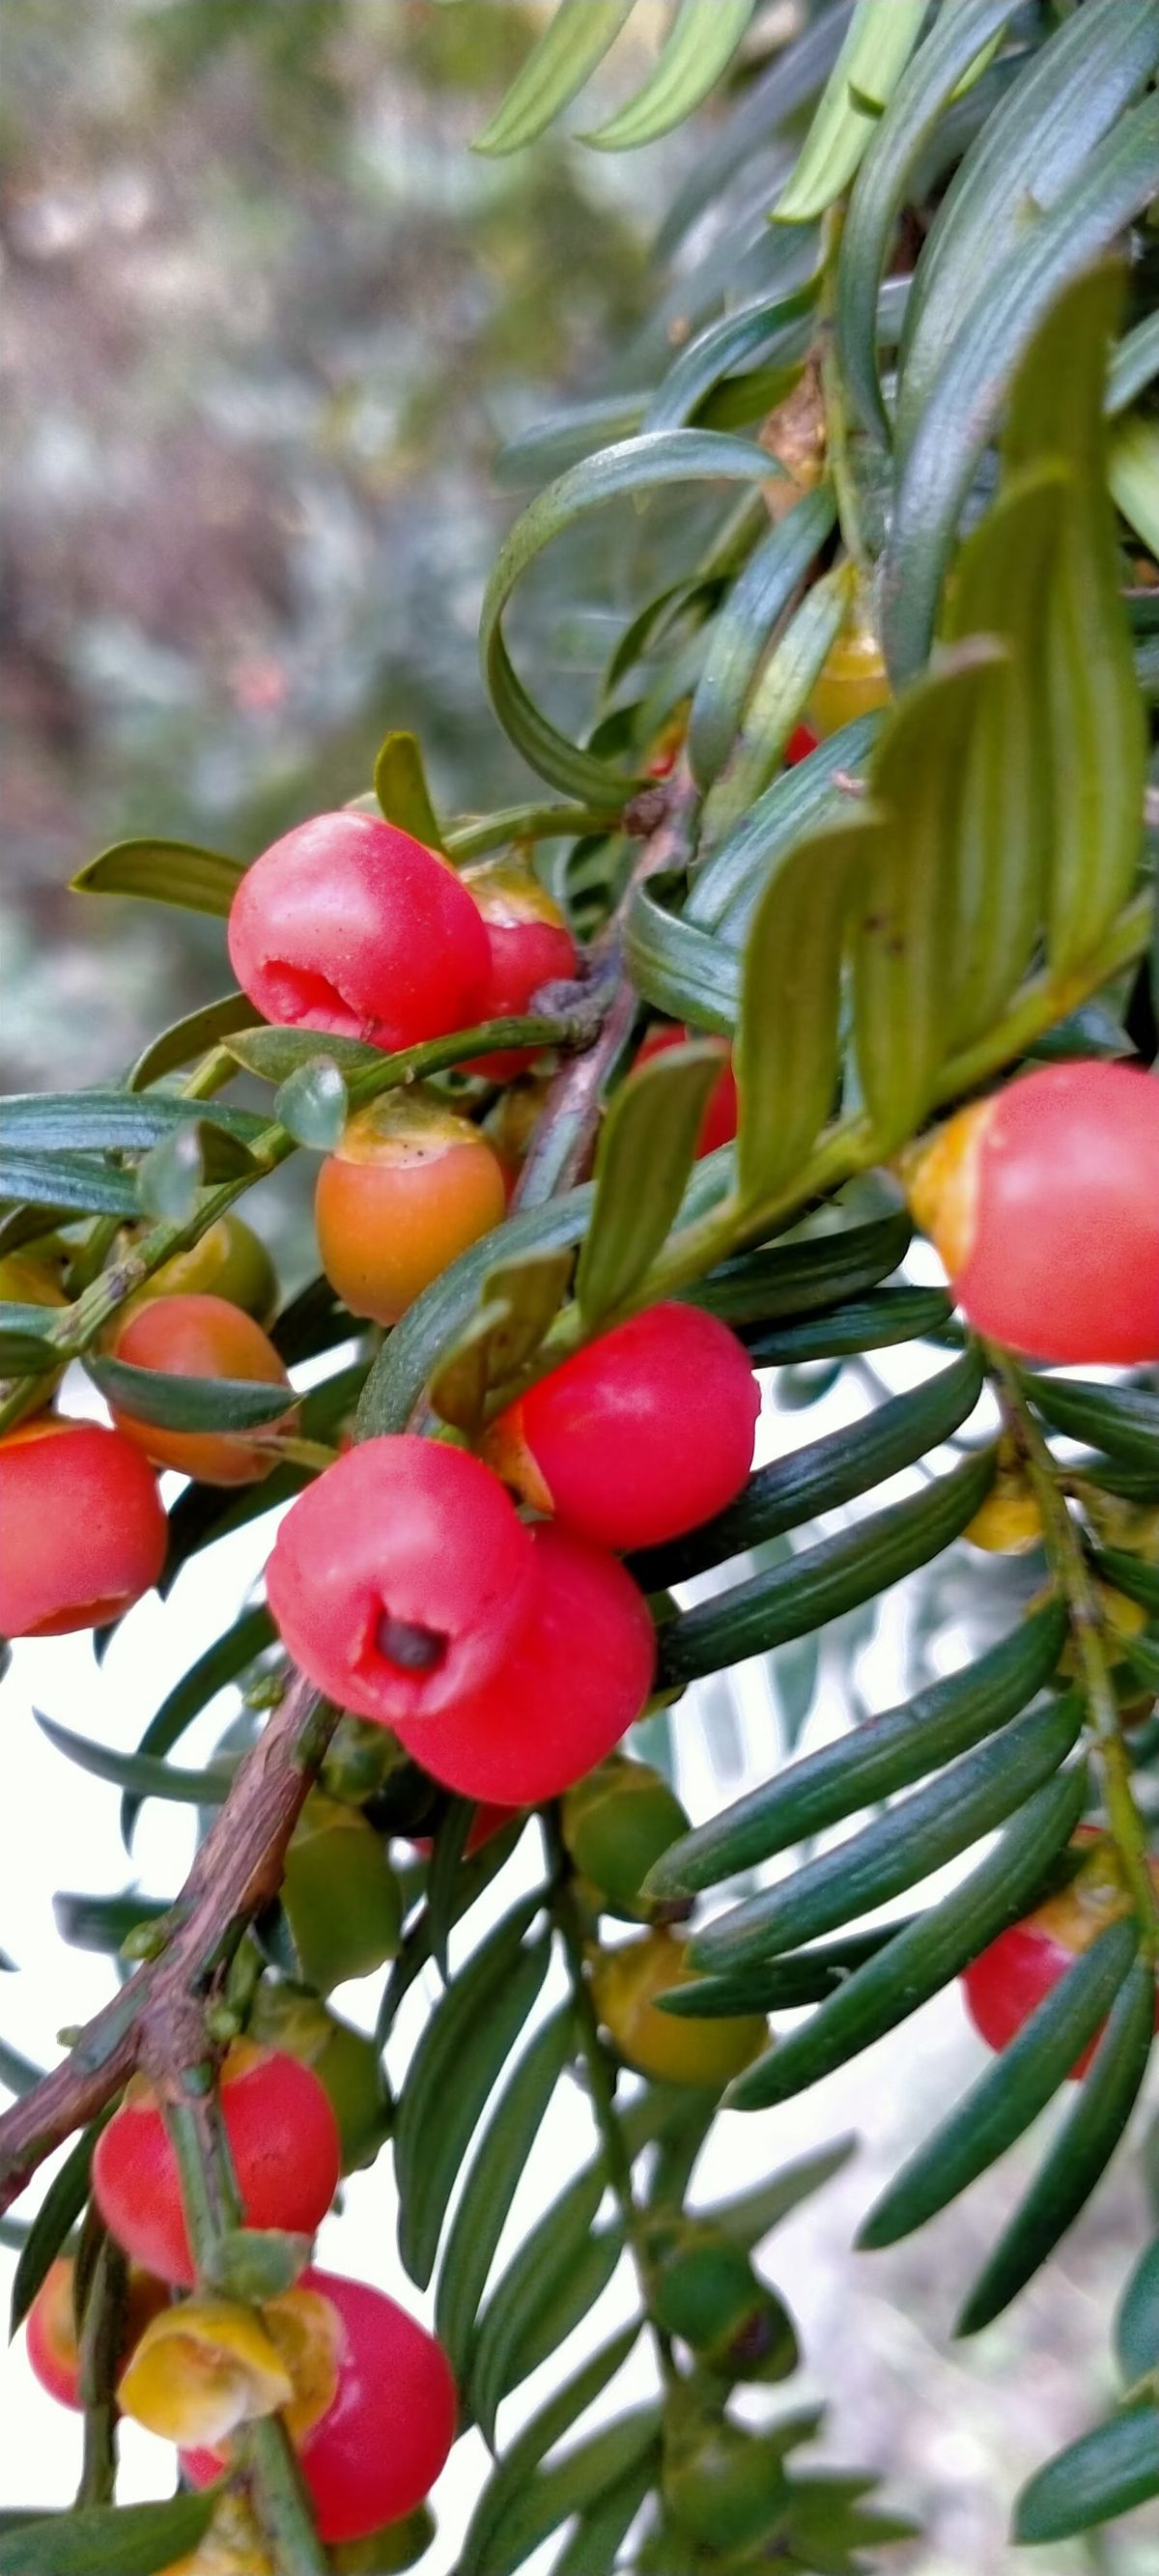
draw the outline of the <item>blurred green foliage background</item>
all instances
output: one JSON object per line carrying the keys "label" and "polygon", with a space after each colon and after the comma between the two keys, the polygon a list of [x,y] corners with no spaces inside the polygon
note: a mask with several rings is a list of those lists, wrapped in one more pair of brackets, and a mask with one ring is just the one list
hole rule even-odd
{"label": "blurred green foliage background", "polygon": [[[477,681],[475,637],[482,582],[513,505],[493,485],[492,460],[507,434],[605,377],[609,345],[628,350],[646,307],[646,236],[691,145],[686,135],[641,157],[577,153],[557,136],[507,162],[468,150],[547,12],[492,0],[85,0],[7,0],[1,130],[8,356],[0,701],[8,735],[1,935],[6,990],[3,1079],[7,1086],[114,1076],[153,1028],[221,987],[220,934],[192,918],[69,897],[67,878],[104,841],[149,830],[251,855],[296,818],[360,791],[388,724],[420,733],[437,795],[451,809],[504,801],[520,777]],[[564,561],[552,645],[564,682],[596,667],[601,636],[567,615]],[[655,27],[638,11],[614,75],[630,86]]]}

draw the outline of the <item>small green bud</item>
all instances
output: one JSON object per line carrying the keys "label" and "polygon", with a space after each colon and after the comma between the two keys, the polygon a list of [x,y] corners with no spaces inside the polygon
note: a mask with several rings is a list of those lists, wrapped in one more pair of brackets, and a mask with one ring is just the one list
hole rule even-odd
{"label": "small green bud", "polygon": [[567,1792],[560,1811],[564,1841],[578,1873],[600,1891],[604,1909],[637,1920],[670,1919],[688,1907],[651,1906],[641,1895],[642,1884],[653,1865],[690,1826],[686,1812],[668,1784],[653,1767],[615,1753]]}
{"label": "small green bud", "polygon": [[702,2424],[686,2441],[673,2443],[667,2452],[663,2477],[663,2498],[670,2515],[691,2537],[724,2554],[773,2541],[784,2528],[790,2490],[777,2452],[759,2438],[722,2418]]}
{"label": "small green bud", "polygon": [[321,1778],[324,1791],[333,1798],[359,1807],[380,1793],[390,1775],[408,1761],[396,1737],[386,1728],[346,1713],[341,1716],[333,1734],[322,1765]]}

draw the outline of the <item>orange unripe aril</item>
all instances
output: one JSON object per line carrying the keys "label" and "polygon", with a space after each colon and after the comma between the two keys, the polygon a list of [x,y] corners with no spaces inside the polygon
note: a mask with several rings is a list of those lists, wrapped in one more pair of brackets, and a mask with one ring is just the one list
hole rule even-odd
{"label": "orange unripe aril", "polygon": [[494,1463],[529,1500],[596,1544],[618,1549],[652,1547],[685,1533],[733,1501],[748,1477],[760,1404],[760,1388],[742,1344],[721,1320],[694,1306],[666,1301],[595,1339],[532,1387],[495,1425],[487,1448]]}
{"label": "orange unripe aril", "polygon": [[1139,1069],[1106,1061],[1061,1064],[1036,1070],[990,1098],[960,1112],[915,1157],[908,1184],[915,1217],[939,1250],[960,1306],[976,1330],[1004,1346],[1046,1361],[1129,1365],[1159,1359],[1159,1082]]}
{"label": "orange unripe aril", "polygon": [[[529,1011],[533,996],[547,983],[571,981],[577,970],[577,949],[562,911],[528,868],[510,860],[488,861],[464,872],[463,881],[475,902],[486,927],[491,968],[481,1016],[487,1019],[524,1016]],[[471,1060],[468,1069],[497,1081],[506,1081],[535,1059],[528,1050],[508,1048]]]}
{"label": "orange unripe aril", "polygon": [[251,865],[233,897],[228,934],[230,959],[241,988],[268,1020],[363,1040],[387,1050],[403,1049],[479,1020],[491,965],[481,914],[445,860],[393,824],[350,810],[317,816],[288,832]]}
{"label": "orange unripe aril", "polygon": [[298,1498],[282,1522],[267,1569],[267,1597],[284,1642],[316,1687],[356,1714],[395,1727],[409,1717],[428,1725],[435,1713],[491,1679],[505,1660],[532,1605],[536,1573],[532,1539],[498,1480],[479,1461],[455,1447],[409,1434],[364,1441],[339,1458]]}
{"label": "orange unripe aril", "polygon": [[[730,1056],[726,1056],[722,1047],[722,1070],[709,1095],[702,1118],[696,1146],[696,1160],[735,1140],[739,1121],[738,1093]],[[654,1029],[646,1036],[635,1057],[635,1066],[641,1066],[674,1047],[687,1043],[693,1033],[684,1025]]]}
{"label": "orange unripe aril", "polygon": [[534,1583],[529,1611],[505,1661],[483,1686],[418,1722],[398,1725],[396,1732],[413,1759],[444,1785],[465,1797],[503,1805],[533,1805],[560,1794],[611,1750],[644,1708],[654,1671],[655,1635],[643,1597],[617,1559],[551,1524],[541,1524],[526,1534],[534,1552]]}
{"label": "orange unripe aril", "polygon": [[[430,2490],[445,2464],[456,2430],[456,2395],[450,2367],[440,2345],[397,2303],[372,2286],[311,2269],[285,2298],[268,2304],[263,2314],[271,2338],[281,2346],[291,2378],[298,2383],[303,2349],[319,2342],[319,2313],[329,2310],[333,2392],[309,2422],[291,2422],[290,2428],[322,2541],[328,2546],[357,2539],[413,2511]],[[195,2485],[204,2486],[221,2474],[225,2459],[220,2451],[183,2450],[183,2466]],[[304,2332],[293,2340],[289,2331],[297,2314]]]}
{"label": "orange unripe aril", "polygon": [[767,2046],[768,2026],[760,2014],[693,2020],[662,2012],[655,1998],[669,1989],[696,1983],[695,1973],[685,1963],[683,1942],[666,1927],[656,1927],[596,1956],[591,1972],[591,1990],[599,2020],[625,2063],[652,2080],[720,2090]]}
{"label": "orange unripe aril", "polygon": [[469,1121],[433,1100],[395,1093],[370,1104],[350,1117],[337,1149],[322,1164],[316,1188],[315,1217],[321,1261],[331,1285],[353,1313],[387,1326],[397,1322],[423,1290],[473,1243],[503,1221],[507,1197],[503,1166],[486,1137]]}
{"label": "orange unripe aril", "polygon": [[12,1637],[50,1636],[102,1625],[126,1612],[158,1580],[165,1557],[168,1527],[153,1472],[130,1439],[98,1424],[45,1414],[31,1420],[0,1440],[0,1633]]}
{"label": "orange unripe aril", "polygon": [[[228,1379],[285,1386],[290,1401],[286,1414],[268,1427],[269,1433],[292,1429],[295,1416],[289,1378],[279,1354],[258,1322],[225,1298],[209,1295],[188,1294],[153,1300],[140,1307],[117,1336],[115,1358],[132,1366],[185,1377]],[[157,1466],[168,1467],[208,1485],[231,1487],[261,1480],[276,1462],[276,1450],[253,1435],[240,1432],[181,1432],[136,1418],[122,1405],[113,1405],[115,1423]]]}
{"label": "orange unripe aril", "polygon": [[[332,2202],[339,2180],[340,2155],[337,2122],[324,2088],[310,2069],[289,2055],[241,2044],[229,2053],[221,2073],[221,2108],[246,2224],[312,2236]],[[93,2193],[102,2218],[125,2253],[162,2279],[188,2287],[194,2276],[182,2204],[177,2162],[152,2088],[135,2080],[97,2143],[93,2161]]]}

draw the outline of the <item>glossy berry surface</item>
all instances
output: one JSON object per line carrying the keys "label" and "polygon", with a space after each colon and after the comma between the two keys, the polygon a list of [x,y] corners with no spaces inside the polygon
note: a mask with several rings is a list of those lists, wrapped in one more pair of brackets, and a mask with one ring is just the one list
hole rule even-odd
{"label": "glossy berry surface", "polygon": [[478,1460],[448,1445],[403,1434],[367,1441],[348,1451],[300,1496],[282,1522],[267,1569],[267,1597],[286,1646],[317,1687],[353,1713],[393,1726],[412,1718],[424,1721],[490,1679],[502,1665],[532,1604],[536,1569],[532,1539],[498,1480]]}
{"label": "glossy berry surface", "polygon": [[[1090,1844],[1090,1852],[1067,1887],[1001,1934],[963,1973],[961,1985],[968,2014],[980,2036],[992,2050],[1001,2054],[1067,1972],[1076,1957],[1089,1948],[1106,1926],[1130,1911],[1130,1901],[1118,1875],[1108,1845],[1085,1829],[1075,1840],[1075,1845]],[[1102,2035],[1096,2032],[1070,2072],[1074,2079],[1085,2074]],[[1158,1861],[1151,1866],[1159,1887]],[[1157,1995],[1156,2027],[1159,2031],[1159,1999]]]}
{"label": "glossy berry surface", "polygon": [[784,764],[786,768],[795,766],[810,756],[819,746],[820,737],[809,724],[801,723],[796,726],[789,738],[784,755]]}
{"label": "glossy berry surface", "polygon": [[950,1277],[957,1301],[977,1331],[1011,1349],[1057,1363],[1134,1364],[1159,1358],[1159,1081],[1139,1069],[1104,1061],[1044,1066],[950,1120],[916,1162],[910,1190],[917,1221],[932,1238]]}
{"label": "glossy berry surface", "polygon": [[504,1805],[531,1805],[560,1794],[611,1750],[645,1705],[653,1677],[656,1638],[643,1597],[617,1560],[551,1523],[526,1532],[535,1555],[532,1606],[507,1659],[488,1682],[430,1719],[396,1729],[407,1751],[430,1775],[461,1795]]}
{"label": "glossy berry surface", "polygon": [[154,1474],[138,1449],[121,1432],[90,1423],[44,1414],[0,1440],[0,1633],[12,1638],[55,1635],[100,1626],[123,1613],[158,1581],[166,1551],[167,1525]]}
{"label": "glossy berry surface", "polygon": [[[735,1139],[740,1121],[737,1089],[731,1061],[725,1061],[719,1078],[710,1092],[703,1115],[696,1145],[696,1159],[701,1158]],[[692,1033],[685,1026],[653,1030],[644,1040],[634,1061],[637,1066],[644,1064],[673,1047],[687,1043]]]}
{"label": "glossy berry surface", "polygon": [[[116,1338],[114,1357],[128,1365],[183,1377],[236,1380],[285,1387],[290,1401],[286,1415],[267,1427],[269,1433],[292,1428],[294,1399],[284,1364],[264,1330],[254,1319],[222,1296],[188,1294],[153,1300],[139,1308]],[[277,1458],[275,1449],[244,1433],[175,1431],[137,1418],[123,1405],[113,1405],[114,1419],[121,1431],[143,1449],[154,1465],[170,1468],[206,1484],[227,1487],[255,1482],[269,1473]]]}
{"label": "glossy berry surface", "polygon": [[601,2023],[624,2062],[652,2080],[720,2089],[743,2070],[768,2043],[768,2028],[763,2016],[751,2015],[690,2019],[663,2012],[655,1999],[665,1991],[696,1983],[695,1973],[686,1965],[682,1941],[666,1927],[657,1927],[598,1955],[592,1969],[590,1990]]}
{"label": "glossy berry surface", "polygon": [[[79,2388],[80,2356],[74,2317],[74,2264],[70,2257],[59,2257],[51,2264],[29,2311],[26,2324],[26,2348],[30,2366],[40,2385],[58,2402],[74,2410],[82,2406]],[[133,2269],[128,2276],[123,2349],[127,2356],[148,2323],[169,2300],[165,2285],[145,2272]]]}
{"label": "glossy berry surface", "polygon": [[[456,2431],[456,2393],[450,2367],[439,2343],[394,2300],[372,2287],[312,2268],[302,2275],[298,2290],[318,2295],[333,2311],[336,2378],[332,2399],[314,2425],[295,2437],[301,2469],[314,2509],[320,2537],[326,2545],[357,2539],[412,2511],[426,2497],[446,2462]],[[208,2450],[182,2451],[183,2465],[195,2484],[203,2487],[222,2473],[223,2456]],[[295,2295],[266,2311],[272,2324],[277,2306],[289,2308]]]}
{"label": "glossy berry surface", "polygon": [[[579,955],[563,914],[530,870],[495,861],[465,872],[463,880],[478,907],[486,927],[490,960],[489,978],[481,1016],[488,1019],[526,1015],[536,992],[548,983],[573,979]],[[534,1054],[526,1049],[498,1050],[470,1061],[469,1069],[497,1081],[506,1081],[534,1060]]]}
{"label": "glossy berry surface", "polygon": [[[705,1520],[736,1497],[750,1473],[760,1390],[744,1347],[720,1320],[693,1306],[672,1302],[656,1305],[592,1342],[537,1384],[498,1422],[491,1453],[541,1508],[550,1508],[565,1525],[601,1545],[617,1549],[643,1548],[674,1538]],[[532,1472],[520,1478],[519,1457],[526,1450]]]}
{"label": "glossy berry surface", "polygon": [[440,1104],[395,1093],[353,1114],[334,1153],[320,1166],[315,1199],[315,1218],[321,1263],[332,1286],[353,1314],[387,1325],[397,1322],[423,1290],[473,1243],[503,1221],[507,1198],[507,1178],[498,1155],[477,1127]]}
{"label": "glossy berry surface", "polygon": [[228,941],[231,964],[241,988],[267,1020],[359,1039],[389,1050],[404,1048],[477,1021],[487,986],[490,956],[482,919],[458,877],[443,859],[394,825],[350,811],[320,815],[286,833],[252,864],[238,886],[230,911]]}
{"label": "glossy berry surface", "polygon": [[[246,2222],[255,2228],[279,2228],[312,2236],[332,2203],[339,2179],[340,2155],[337,2125],[326,2091],[311,2070],[286,2053],[254,2050],[245,2043],[230,2053],[221,2072],[221,2108]],[[130,2091],[99,2138],[93,2160],[93,2189],[99,2211],[114,2238],[130,2257],[161,2279],[187,2287],[194,2278],[182,2206],[177,2164],[159,2106],[147,2085]]]}

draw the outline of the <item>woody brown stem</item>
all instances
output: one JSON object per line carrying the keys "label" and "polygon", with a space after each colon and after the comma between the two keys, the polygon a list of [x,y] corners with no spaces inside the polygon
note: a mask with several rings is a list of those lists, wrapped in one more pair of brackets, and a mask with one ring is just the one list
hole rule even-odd
{"label": "woody brown stem", "polygon": [[286,1848],[338,1717],[297,1673],[260,1738],[247,1757],[193,1864],[175,1912],[177,1925],[161,1957],[142,1966],[118,1996],[87,2024],[66,2060],[0,2117],[0,2209],[10,2206],[47,2155],[107,2105],[139,2063],[164,2090],[206,2056],[204,2005],[252,1917],[277,1895]]}

